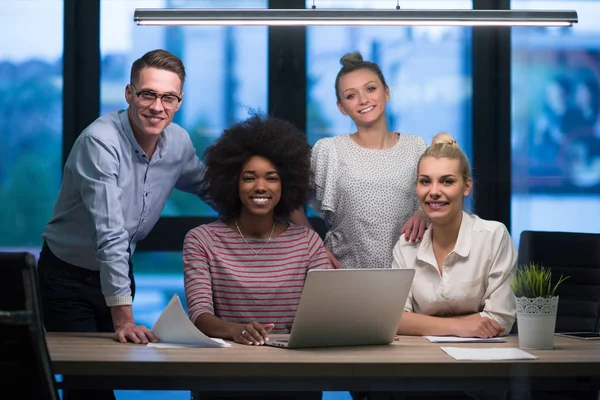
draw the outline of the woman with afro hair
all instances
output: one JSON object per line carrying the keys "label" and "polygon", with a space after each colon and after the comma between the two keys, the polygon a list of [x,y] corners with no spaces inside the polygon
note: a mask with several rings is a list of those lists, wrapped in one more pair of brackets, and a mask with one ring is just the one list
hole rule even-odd
{"label": "woman with afro hair", "polygon": [[193,228],[186,236],[183,251],[185,293],[189,315],[196,327],[208,336],[226,339],[248,345],[263,345],[268,339],[268,333],[290,333],[307,272],[316,268],[331,268],[323,243],[317,233],[306,227],[286,222],[291,212],[307,202],[310,174],[310,148],[305,135],[289,122],[271,117],[254,116],[227,129],[219,139],[205,151],[207,194],[220,214],[218,221]]}

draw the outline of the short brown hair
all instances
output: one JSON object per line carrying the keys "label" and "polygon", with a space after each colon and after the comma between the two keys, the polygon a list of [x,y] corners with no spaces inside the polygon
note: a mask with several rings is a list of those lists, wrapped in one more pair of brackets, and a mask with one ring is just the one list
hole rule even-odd
{"label": "short brown hair", "polygon": [[151,67],[157,69],[169,71],[177,74],[181,82],[181,89],[183,89],[186,74],[183,63],[180,58],[165,50],[157,49],[146,53],[132,64],[130,79],[130,82],[133,86],[138,80],[142,69]]}
{"label": "short brown hair", "polygon": [[344,55],[340,60],[342,67],[336,76],[335,85],[335,89],[337,101],[340,102],[339,87],[339,81],[341,77],[351,72],[362,69],[367,69],[375,73],[386,89],[388,87],[380,67],[376,63],[368,61],[364,61],[360,52],[355,51]]}

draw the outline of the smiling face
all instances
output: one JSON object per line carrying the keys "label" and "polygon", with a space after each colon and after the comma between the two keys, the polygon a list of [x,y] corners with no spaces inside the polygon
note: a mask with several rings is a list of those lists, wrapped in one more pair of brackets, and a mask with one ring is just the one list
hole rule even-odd
{"label": "smiling face", "polygon": [[357,126],[362,125],[369,125],[385,117],[385,107],[390,98],[389,88],[383,85],[376,73],[366,68],[363,68],[343,75],[339,80],[339,95],[338,108],[343,115],[348,115],[354,121]]}
{"label": "smiling face", "polygon": [[144,68],[140,71],[138,81],[126,86],[126,100],[129,105],[128,115],[135,136],[140,144],[156,141],[165,128],[170,124],[176,111],[181,107],[181,101],[175,107],[168,109],[164,107],[160,98],[157,98],[153,103],[149,104],[135,94],[144,91],[149,91],[158,94],[173,94],[179,97],[184,96],[181,92],[181,81],[179,77],[176,73],[169,71],[150,67]]}
{"label": "smiling face", "polygon": [[443,224],[450,223],[457,218],[461,218],[463,201],[464,197],[469,195],[472,187],[472,181],[470,178],[465,181],[459,169],[459,159],[438,158],[427,156],[421,159],[418,169],[418,173],[416,189],[417,194],[421,207],[427,216],[431,219],[434,224]]}
{"label": "smiling face", "polygon": [[242,213],[249,213],[255,215],[273,215],[275,207],[280,202],[282,186],[281,183],[281,178],[276,167],[267,159],[261,156],[254,155],[243,166],[241,172],[239,182],[239,197],[242,204]]}

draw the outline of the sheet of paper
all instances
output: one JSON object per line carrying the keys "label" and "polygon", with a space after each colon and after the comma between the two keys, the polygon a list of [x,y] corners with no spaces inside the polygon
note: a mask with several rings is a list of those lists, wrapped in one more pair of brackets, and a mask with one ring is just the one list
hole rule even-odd
{"label": "sheet of paper", "polygon": [[536,359],[539,358],[518,348],[471,348],[449,347],[441,347],[441,349],[456,360],[507,360],[530,359]]}
{"label": "sheet of paper", "polygon": [[462,343],[481,342],[485,343],[496,342],[505,342],[505,339],[501,337],[487,338],[469,338],[450,336],[423,336],[428,340],[433,343]]}
{"label": "sheet of paper", "polygon": [[195,327],[188,317],[183,308],[180,300],[178,296],[174,295],[165,308],[153,326],[152,331],[161,342],[156,344],[150,343],[147,346],[163,348],[171,347],[175,348],[180,347],[230,347],[232,346],[221,339],[216,339],[208,337]]}
{"label": "sheet of paper", "polygon": [[[147,347],[164,348],[196,348],[200,346],[193,344],[186,344],[168,343],[164,343],[160,342],[158,343],[148,343]],[[224,345],[221,347],[230,347],[232,346],[224,341],[225,340],[219,339],[214,339],[213,337],[213,340]]]}

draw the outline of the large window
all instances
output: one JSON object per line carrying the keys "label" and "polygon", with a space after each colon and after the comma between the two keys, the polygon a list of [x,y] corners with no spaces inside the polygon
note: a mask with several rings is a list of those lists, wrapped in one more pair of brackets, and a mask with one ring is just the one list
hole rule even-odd
{"label": "large window", "polygon": [[[351,120],[340,113],[337,107],[334,86],[335,78],[341,66],[339,60],[346,53],[359,50],[365,59],[379,64],[390,88],[391,98],[387,110],[389,126],[391,130],[419,135],[429,142],[434,135],[443,131],[450,132],[466,150],[470,148],[471,130],[471,28],[451,27],[381,27],[346,26],[342,27],[307,27],[307,96],[307,134],[312,144],[322,137],[355,132],[355,128]],[[402,1],[402,8],[446,8],[471,9],[471,1]],[[390,2],[354,0],[341,3],[334,1],[316,2],[319,8],[353,7],[358,8],[391,8]],[[312,0],[308,0],[307,7],[312,6]]]}
{"label": "large window", "polygon": [[[350,118],[341,114],[336,106],[335,78],[340,68],[340,57],[349,52],[360,51],[365,60],[376,62],[381,68],[391,93],[391,99],[387,107],[388,125],[390,130],[419,135],[429,143],[435,134],[448,131],[456,140],[470,157],[472,125],[471,120],[472,83],[471,64],[471,27],[407,27],[325,26],[307,28],[307,135],[311,144],[324,137],[355,132],[355,127]],[[420,1],[402,1],[402,8],[440,9],[444,8],[471,9],[471,1]],[[355,0],[342,3],[334,1],[318,1],[319,8],[391,8],[388,1],[365,1]],[[312,4],[312,0],[306,2],[308,9]],[[313,210],[309,209],[307,214],[314,216]]]}
{"label": "large window", "polygon": [[516,242],[522,230],[600,232],[600,217],[596,211],[600,209],[600,125],[598,120],[600,100],[600,27],[597,22],[600,18],[600,1],[513,1],[511,7],[515,9],[576,9],[580,22],[571,28],[512,28],[512,233]]}
{"label": "large window", "polygon": [[[102,0],[101,8],[101,113],[126,108],[125,87],[129,80],[131,64],[146,52],[158,48],[166,49],[181,58],[186,68],[186,78],[183,104],[173,120],[189,132],[199,156],[221,133],[223,129],[249,116],[249,112],[267,112],[267,27],[228,26],[204,27],[161,27],[136,26],[132,19],[135,8],[219,8],[228,7],[267,8],[267,0],[207,0],[132,0],[124,1]],[[184,304],[183,283],[183,269],[181,252],[147,252],[137,251],[132,259],[136,273],[137,291],[133,308],[137,322],[151,327],[173,294],[178,294]],[[213,210],[193,195],[174,190],[161,214],[167,217],[190,216],[217,216]]]}
{"label": "large window", "polygon": [[[101,113],[127,107],[124,96],[126,85],[129,81],[131,63],[146,52],[158,48],[163,48],[182,58],[187,74],[184,90],[184,100],[180,109],[175,115],[174,121],[187,129],[200,157],[204,150],[227,127],[249,116],[249,112],[267,112],[267,28],[263,26],[171,27],[136,26],[132,19],[135,8],[222,8],[226,7],[267,8],[267,0],[232,1],[218,0],[149,0],[121,1],[104,0],[101,4]],[[175,190],[163,210],[162,216],[214,216],[215,212],[195,196]]]}
{"label": "large window", "polygon": [[62,104],[63,0],[28,0],[2,2],[2,11],[0,15],[0,25],[3,33],[0,38],[0,201],[2,208],[0,215],[0,248],[28,250],[37,254],[41,248],[43,230],[50,217],[60,184],[62,173]]}

